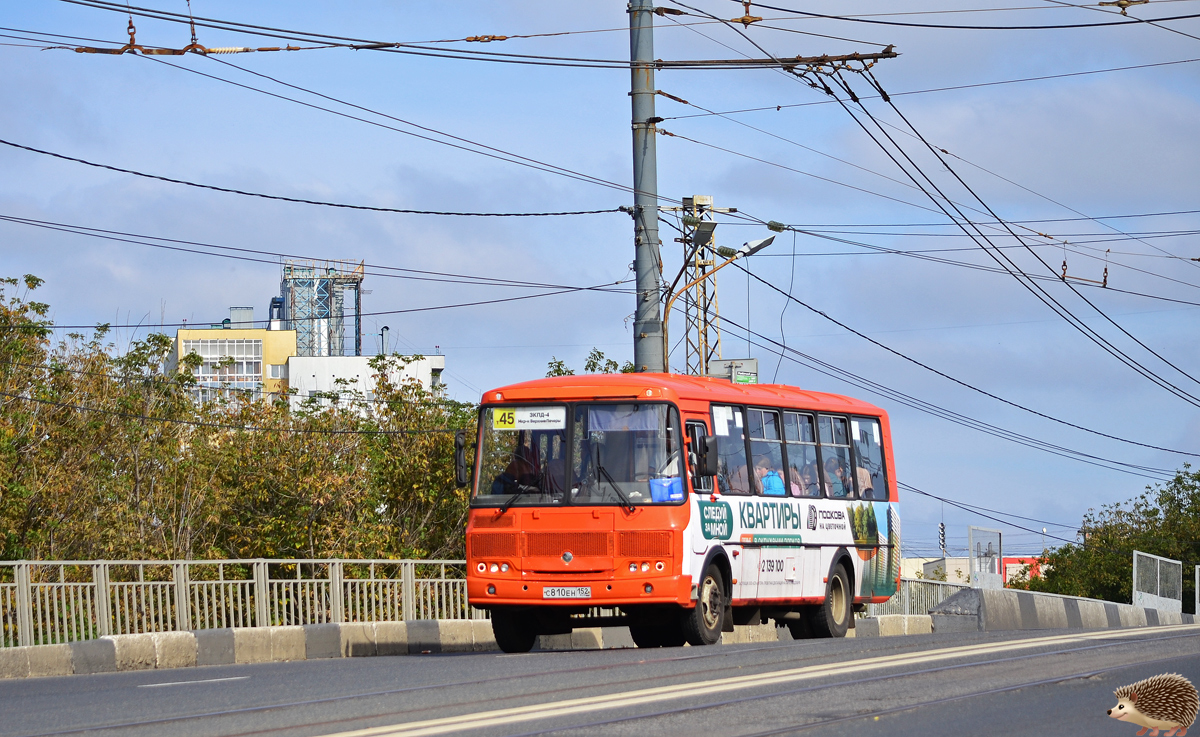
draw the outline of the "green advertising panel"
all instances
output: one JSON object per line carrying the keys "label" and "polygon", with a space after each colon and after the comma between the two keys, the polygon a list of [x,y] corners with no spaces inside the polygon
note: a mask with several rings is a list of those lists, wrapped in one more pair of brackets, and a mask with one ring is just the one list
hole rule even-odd
{"label": "green advertising panel", "polygon": [[699,501],[699,505],[702,531],[705,538],[710,539],[729,540],[732,534],[732,510],[729,504],[722,502],[707,502]]}

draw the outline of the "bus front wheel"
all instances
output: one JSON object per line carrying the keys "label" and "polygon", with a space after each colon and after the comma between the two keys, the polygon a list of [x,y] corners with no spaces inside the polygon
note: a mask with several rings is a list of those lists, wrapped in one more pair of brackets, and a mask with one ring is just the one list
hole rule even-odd
{"label": "bus front wheel", "polygon": [[828,579],[826,596],[824,602],[812,611],[810,621],[812,632],[817,637],[844,637],[848,629],[852,608],[852,597],[848,574],[840,562],[833,570]]}
{"label": "bus front wheel", "polygon": [[491,615],[492,628],[495,640],[500,649],[506,653],[528,653],[533,647],[536,640],[537,634],[532,626],[531,617],[504,611],[494,611]]}
{"label": "bus front wheel", "polygon": [[683,611],[681,623],[684,637],[688,643],[694,646],[711,645],[718,642],[722,634],[727,601],[722,573],[718,567],[710,564],[704,573],[697,591],[698,598],[694,608]]}

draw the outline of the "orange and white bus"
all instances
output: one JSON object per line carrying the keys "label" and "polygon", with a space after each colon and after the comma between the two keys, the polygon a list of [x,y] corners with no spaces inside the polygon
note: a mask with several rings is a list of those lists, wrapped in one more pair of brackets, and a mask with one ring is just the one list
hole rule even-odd
{"label": "orange and white bus", "polygon": [[[528,652],[539,634],[564,634],[576,627],[626,625],[639,648],[712,644],[735,625],[774,621],[788,626],[795,637],[842,637],[856,607],[886,600],[896,591],[899,574],[899,520],[888,414],[860,400],[781,385],[735,385],[727,380],[679,375],[641,373],[547,378],[490,390],[482,396],[466,541],[468,595],[471,606],[490,611],[497,643],[506,652]],[[612,617],[589,616],[597,607],[617,611]]]}

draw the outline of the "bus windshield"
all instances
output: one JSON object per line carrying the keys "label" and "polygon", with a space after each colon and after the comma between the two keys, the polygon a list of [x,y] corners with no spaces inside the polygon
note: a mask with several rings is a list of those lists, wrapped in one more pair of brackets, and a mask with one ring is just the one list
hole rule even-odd
{"label": "bus windshield", "polygon": [[610,505],[632,506],[682,502],[685,498],[681,452],[683,437],[676,408],[663,404],[635,403],[617,404],[588,404],[483,408],[475,504],[491,506]]}
{"label": "bus windshield", "polygon": [[667,404],[584,404],[575,406],[572,447],[572,504],[621,504],[627,506],[680,502],[685,498],[682,474],[681,445],[682,438],[677,410]]}

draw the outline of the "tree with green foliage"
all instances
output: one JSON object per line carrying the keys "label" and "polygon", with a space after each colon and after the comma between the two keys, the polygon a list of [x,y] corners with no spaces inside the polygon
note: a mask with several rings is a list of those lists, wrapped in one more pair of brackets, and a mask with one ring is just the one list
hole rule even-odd
{"label": "tree with green foliage", "polygon": [[1132,554],[1135,550],[1181,561],[1183,565],[1183,611],[1193,612],[1195,583],[1192,574],[1200,560],[1200,471],[1191,471],[1187,464],[1170,482],[1149,487],[1139,496],[1127,502],[1103,506],[1099,511],[1091,510],[1084,516],[1079,532],[1080,542],[1067,544],[1048,550],[1039,558],[1041,576],[1030,576],[1027,570],[1017,581],[1010,581],[1009,587],[1128,603],[1132,601]]}
{"label": "tree with green foliage", "polygon": [[344,390],[330,408],[308,399],[294,410],[286,397],[263,397],[227,388],[213,401],[199,402],[195,391],[198,357],[186,356],[175,374],[164,371],[174,347],[169,335],[152,334],[119,353],[102,324],[90,337],[72,333],[55,343],[46,318],[49,306],[27,299],[42,281],[30,276],[0,281],[0,554],[0,559],[146,559],[290,557],[462,558],[468,493],[454,484],[454,430],[474,435],[475,406],[446,399],[443,388],[427,390],[415,381],[392,382],[406,358],[378,357],[370,363],[377,379],[373,398]]}
{"label": "tree with green foliage", "polygon": [[[603,352],[594,347],[589,353],[585,363],[584,373],[593,374],[634,373],[636,369],[631,361],[626,361],[623,365],[612,359],[606,358]],[[575,375],[575,371],[566,365],[564,361],[553,356],[548,363],[547,377],[568,376]]]}

